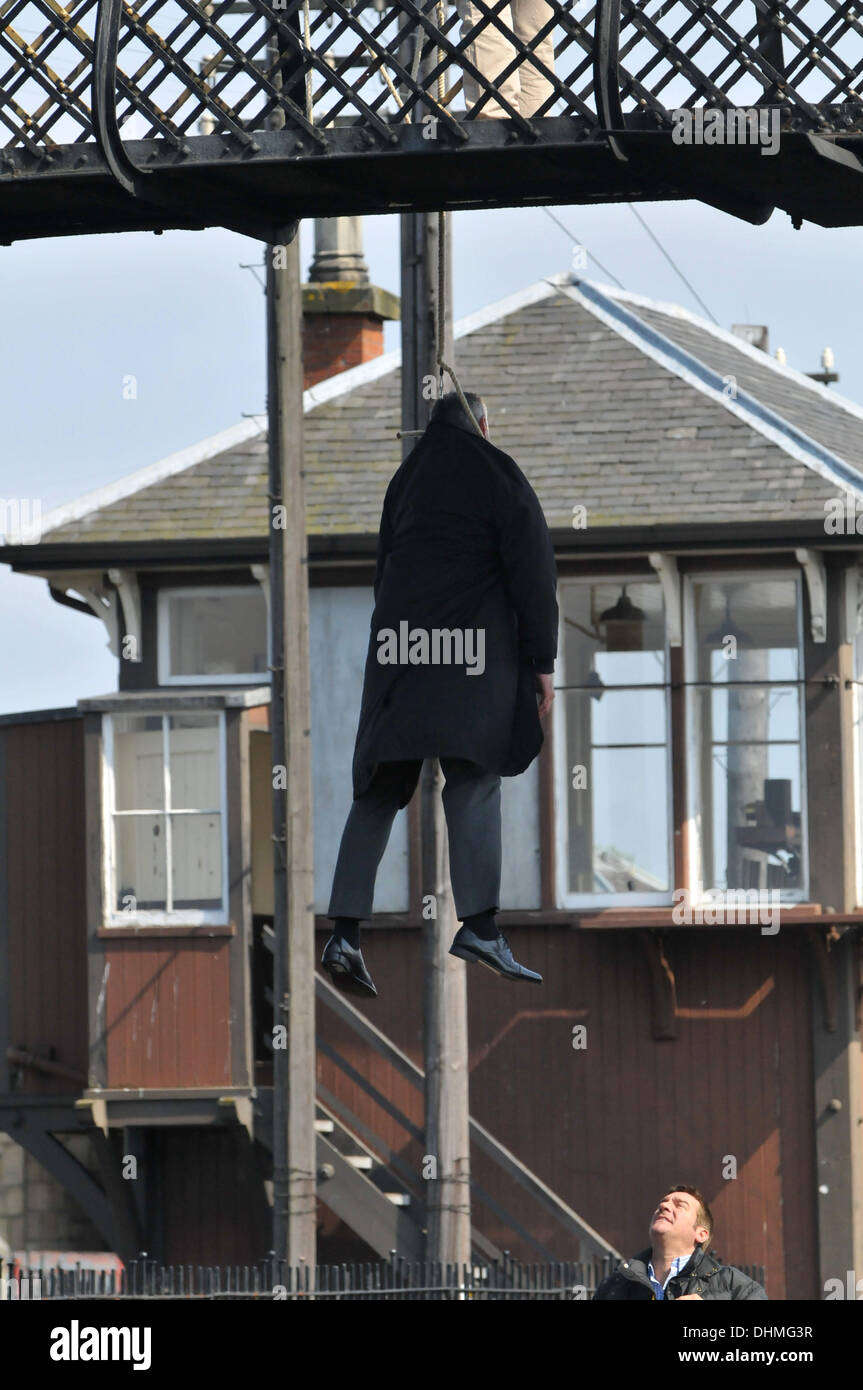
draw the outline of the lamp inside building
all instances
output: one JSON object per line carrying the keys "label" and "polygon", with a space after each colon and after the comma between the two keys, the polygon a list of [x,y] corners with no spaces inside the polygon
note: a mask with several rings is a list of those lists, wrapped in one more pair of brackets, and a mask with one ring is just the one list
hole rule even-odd
{"label": "lamp inside building", "polygon": [[626,586],[623,586],[622,593],[615,604],[600,614],[599,622],[605,629],[606,651],[611,652],[642,651],[644,646],[644,626],[646,619],[646,613],[634,604],[627,594]]}

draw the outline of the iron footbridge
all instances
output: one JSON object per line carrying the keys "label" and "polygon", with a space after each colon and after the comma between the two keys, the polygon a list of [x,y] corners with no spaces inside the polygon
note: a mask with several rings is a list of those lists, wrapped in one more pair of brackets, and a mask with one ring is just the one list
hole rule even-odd
{"label": "iron footbridge", "polygon": [[853,0],[595,0],[392,0],[213,0],[0,0],[0,239],[222,225],[265,240],[298,217],[656,199],[698,199],[758,224],[777,209],[824,226],[863,224],[863,12]]}

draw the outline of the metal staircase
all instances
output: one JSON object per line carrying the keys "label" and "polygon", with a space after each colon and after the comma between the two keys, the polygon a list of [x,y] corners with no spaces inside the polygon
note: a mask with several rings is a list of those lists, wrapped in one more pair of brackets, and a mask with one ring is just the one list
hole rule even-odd
{"label": "metal staircase", "polygon": [[[422,1260],[424,1251],[423,1213],[420,1205],[372,1151],[319,1103],[315,1122],[318,1189],[319,1198],[383,1259],[395,1251],[412,1261]],[[263,1087],[255,1104],[255,1137],[272,1152],[272,1089]]]}
{"label": "metal staircase", "polygon": [[[422,1175],[362,1117],[319,1080],[317,1090],[316,1149],[319,1198],[383,1259],[393,1253],[412,1261],[424,1258],[425,1201]],[[546,1223],[550,1214],[579,1259],[621,1257],[612,1246],[474,1118],[470,1120],[471,1145],[505,1175],[510,1192],[527,1193]],[[317,1005],[331,1011],[363,1045],[363,1055],[380,1061],[423,1094],[424,1072],[320,973],[315,978]],[[316,1049],[371,1103],[396,1122],[405,1139],[424,1147],[424,1132],[370,1081],[366,1071],[349,1061],[319,1030]],[[472,1175],[471,1188],[473,1203],[489,1212],[542,1260],[555,1259],[554,1253]],[[259,1086],[253,1104],[255,1138],[272,1152],[273,1087]],[[265,1003],[272,1007],[272,991],[260,978],[265,959],[271,970],[273,935],[269,925],[257,918],[256,940],[259,944],[256,966]],[[473,1254],[481,1260],[502,1260],[503,1253],[474,1222],[472,1229]]]}

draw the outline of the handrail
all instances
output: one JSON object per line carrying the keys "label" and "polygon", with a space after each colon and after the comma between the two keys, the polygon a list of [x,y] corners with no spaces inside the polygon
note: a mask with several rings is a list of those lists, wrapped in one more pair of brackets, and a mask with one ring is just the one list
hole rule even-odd
{"label": "handrail", "polygon": [[[621,1254],[509,1150],[471,1116],[469,1124],[470,1137],[495,1164],[551,1213],[569,1231],[595,1253],[621,1258]],[[315,979],[316,997],[325,1004],[365,1042],[393,1065],[396,1070],[420,1090],[424,1088],[425,1073],[412,1060],[358,1010],[322,975],[316,971]]]}
{"label": "handrail", "polygon": [[597,0],[595,17],[593,70],[594,74],[594,88],[597,112],[610,149],[619,162],[628,162],[628,156],[612,132],[624,130],[624,121],[620,96],[619,57],[620,0]]}
{"label": "handrail", "polygon": [[[192,217],[200,215],[206,223],[205,209],[208,199],[206,187],[199,196],[159,185],[153,177],[153,170],[137,167],[130,157],[121,136],[117,114],[117,89],[119,33],[124,0],[98,0],[94,39],[91,90],[92,125],[97,144],[114,180],[132,198],[139,202],[172,208]],[[278,217],[275,208],[257,208],[247,200],[242,201],[220,189],[219,198],[227,213],[223,224],[238,232],[268,242],[278,242],[285,219]],[[180,156],[190,156],[191,147],[164,123],[164,136],[171,141]],[[234,133],[258,148],[239,127]],[[310,127],[326,148],[326,139]],[[300,110],[285,99],[299,117]],[[286,228],[283,240],[292,238]]]}

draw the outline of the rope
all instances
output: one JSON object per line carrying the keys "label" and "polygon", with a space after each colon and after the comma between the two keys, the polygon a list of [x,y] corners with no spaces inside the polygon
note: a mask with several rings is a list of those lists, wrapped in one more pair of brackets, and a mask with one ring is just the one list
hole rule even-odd
{"label": "rope", "polygon": [[449,375],[463,410],[475,433],[481,437],[484,437],[463,392],[454,370],[444,359],[444,324],[446,300],[445,296],[446,282],[446,212],[442,209],[438,214],[438,285],[436,309],[436,357],[439,374],[439,397],[443,396],[443,378],[445,372]]}
{"label": "rope", "polygon": [[[439,0],[437,7],[438,32],[442,31],[446,21],[446,12],[444,0]],[[442,67],[437,76],[437,92],[439,103],[445,94],[445,71]],[[442,59],[442,51],[439,46],[437,49],[437,65],[440,66]]]}
{"label": "rope", "polygon": [[[312,71],[310,62],[307,58],[305,81],[306,115],[309,122],[313,124]],[[304,0],[303,6],[304,24],[304,45],[307,53],[311,53],[309,0]]]}
{"label": "rope", "polygon": [[[389,74],[383,66],[379,66],[377,70],[379,74],[383,79],[399,107],[403,107],[404,103]],[[373,59],[378,59],[379,55],[367,44],[362,44],[365,49]],[[405,123],[411,123],[411,113],[407,113],[405,117]]]}

